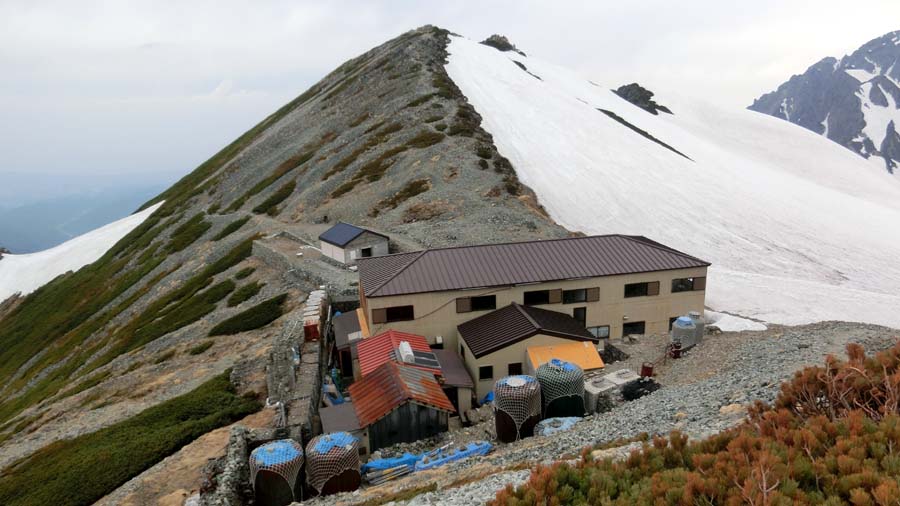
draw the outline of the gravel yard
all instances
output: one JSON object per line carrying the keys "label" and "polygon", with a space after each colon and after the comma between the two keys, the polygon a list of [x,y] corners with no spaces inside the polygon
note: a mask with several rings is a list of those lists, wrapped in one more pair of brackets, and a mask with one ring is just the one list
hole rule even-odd
{"label": "gravel yard", "polygon": [[[780,383],[802,367],[821,363],[826,354],[842,354],[847,343],[858,342],[870,353],[891,346],[900,336],[900,331],[872,325],[840,322],[823,322],[799,327],[775,327],[759,332],[724,333],[706,338],[703,343],[678,360],[666,359],[656,363],[656,378],[664,387],[653,394],[621,405],[609,412],[585,418],[571,430],[548,437],[536,437],[508,445],[498,445],[490,455],[449,465],[436,474],[417,473],[392,483],[359,491],[315,500],[314,504],[353,504],[377,498],[387,498],[400,491],[435,483],[438,489],[395,504],[423,504],[470,505],[483,503],[508,483],[517,484],[527,478],[527,471],[509,471],[525,464],[553,461],[577,455],[582,448],[643,433],[665,434],[676,428],[697,439],[718,432],[741,421],[746,413],[746,407],[757,400],[771,402],[777,394]],[[645,336],[632,343],[615,342],[616,346],[630,355],[629,360],[609,365],[610,372],[626,366],[637,370],[642,362],[660,358],[667,338],[659,336]],[[440,444],[483,438],[490,432],[489,421],[449,435]]]}

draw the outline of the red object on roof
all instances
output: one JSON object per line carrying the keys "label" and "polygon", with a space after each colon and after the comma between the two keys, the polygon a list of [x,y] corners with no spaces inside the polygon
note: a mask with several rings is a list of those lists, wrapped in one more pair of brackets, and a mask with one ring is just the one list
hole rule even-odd
{"label": "red object on roof", "polygon": [[456,411],[432,373],[416,367],[387,362],[361,380],[350,385],[349,389],[352,402],[361,426],[368,427],[407,402],[413,402],[439,410],[452,413]]}
{"label": "red object on roof", "polygon": [[[423,336],[393,330],[389,330],[375,336],[364,339],[358,342],[357,351],[361,376],[365,377],[387,362],[399,362],[400,358],[397,351],[402,341],[407,341],[414,352],[432,353],[430,347]],[[432,367],[412,364],[408,365],[429,371],[433,374],[441,374],[440,366]]]}

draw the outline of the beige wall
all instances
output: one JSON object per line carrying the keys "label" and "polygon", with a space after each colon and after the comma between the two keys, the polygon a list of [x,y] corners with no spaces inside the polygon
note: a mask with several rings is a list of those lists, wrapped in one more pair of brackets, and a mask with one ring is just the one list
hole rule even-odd
{"label": "beige wall", "polygon": [[[465,365],[476,385],[476,396],[479,402],[487,393],[491,391],[495,382],[508,375],[508,364],[521,363],[523,374],[528,374],[529,365],[527,363],[527,348],[531,346],[549,346],[569,343],[573,340],[540,334],[531,337],[476,359],[467,346],[464,340],[460,339],[460,343],[463,348]],[[478,372],[481,366],[493,366],[493,378],[489,380],[480,380]]]}
{"label": "beige wall", "polygon": [[[671,293],[671,280],[678,278],[706,276],[707,268],[697,268],[553,282],[506,287],[425,293],[398,296],[365,298],[363,302],[372,335],[391,329],[423,335],[433,344],[436,335],[443,336],[445,348],[458,350],[457,325],[485,314],[489,311],[456,312],[456,298],[492,294],[496,295],[496,308],[501,308],[513,302],[522,303],[525,291],[549,289],[572,289],[600,287],[600,301],[569,304],[551,304],[539,306],[546,309],[571,314],[574,308],[587,307],[587,327],[609,325],[611,338],[621,337],[623,322],[645,321],[647,334],[662,334],[668,332],[668,318],[683,315],[690,311],[704,311],[705,291]],[[413,304],[416,320],[374,324],[371,313],[375,309]],[[660,281],[660,295],[629,298],[624,298],[624,285],[630,283]]]}
{"label": "beige wall", "polygon": [[343,248],[333,245],[324,241],[320,241],[321,249],[322,253],[331,258],[339,262],[347,264],[355,264],[357,258],[361,258],[361,249],[371,247],[373,250],[373,256],[380,256],[389,254],[389,241],[383,237],[368,232],[364,232],[359,236],[349,243]]}

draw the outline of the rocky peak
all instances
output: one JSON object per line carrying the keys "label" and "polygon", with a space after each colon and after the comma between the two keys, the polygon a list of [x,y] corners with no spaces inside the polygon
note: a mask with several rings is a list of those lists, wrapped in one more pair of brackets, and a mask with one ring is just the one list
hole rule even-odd
{"label": "rocky peak", "polygon": [[494,34],[480,43],[492,47],[504,52],[509,51],[515,52],[523,56],[527,56],[524,52],[520,50],[513,44],[509,41],[507,37],[498,34]]}
{"label": "rocky peak", "polygon": [[660,112],[671,114],[673,113],[666,107],[655,102],[652,98],[655,94],[637,83],[630,84],[621,86],[613,91],[622,98],[656,116]]}
{"label": "rocky peak", "polygon": [[900,154],[897,147],[900,141],[894,125],[900,118],[900,31],[894,31],[872,40],[850,54],[841,58],[827,57],[808,68],[803,74],[793,76],[774,91],[763,95],[754,101],[749,109],[790,121],[829,138],[866,158],[874,156],[882,158],[888,171],[893,172],[900,162]]}

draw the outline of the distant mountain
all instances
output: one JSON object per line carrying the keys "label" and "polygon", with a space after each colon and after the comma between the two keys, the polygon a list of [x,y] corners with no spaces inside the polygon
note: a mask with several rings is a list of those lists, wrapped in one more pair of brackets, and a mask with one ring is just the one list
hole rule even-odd
{"label": "distant mountain", "polygon": [[39,201],[10,208],[0,208],[0,243],[16,254],[32,253],[54,247],[68,240],[129,215],[143,203],[164,189],[165,185],[157,184],[148,186],[103,189],[87,192],[80,192]]}
{"label": "distant mountain", "polygon": [[900,70],[900,31],[895,31],[870,41],[851,54],[839,59],[827,57],[812,66],[803,74],[794,76],[775,90],[756,99],[749,109],[786,120],[823,135],[866,158],[878,157],[884,160],[887,170],[894,173],[900,163]]}

